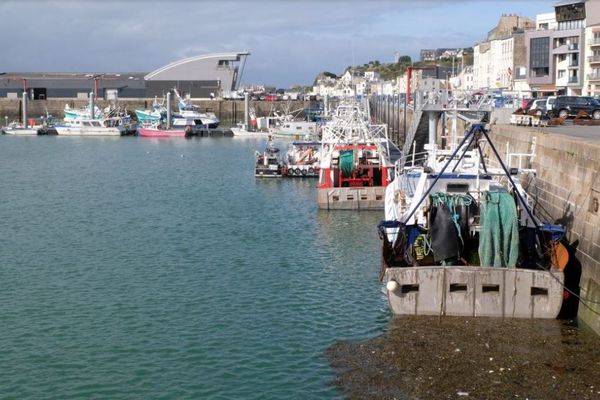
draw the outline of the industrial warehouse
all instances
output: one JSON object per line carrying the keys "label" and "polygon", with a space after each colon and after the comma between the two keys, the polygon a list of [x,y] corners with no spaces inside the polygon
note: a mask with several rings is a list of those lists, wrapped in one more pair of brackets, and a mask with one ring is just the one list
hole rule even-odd
{"label": "industrial warehouse", "polygon": [[221,93],[236,90],[243,72],[246,59],[250,52],[217,53],[195,56],[175,61],[148,73],[130,72],[109,73],[105,72],[74,73],[40,72],[33,73],[19,72],[0,72],[0,98],[19,99],[25,90],[29,93],[28,97],[32,100],[61,99],[86,99],[91,91],[97,98],[106,100],[151,98],[157,96],[163,96],[170,90],[175,89],[189,97],[198,99],[216,97]]}

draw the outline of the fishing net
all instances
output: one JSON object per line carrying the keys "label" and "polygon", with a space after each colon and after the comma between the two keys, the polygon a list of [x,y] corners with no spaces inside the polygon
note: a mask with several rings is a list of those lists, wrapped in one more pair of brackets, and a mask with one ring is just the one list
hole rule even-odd
{"label": "fishing net", "polygon": [[479,242],[479,254],[481,266],[490,267],[499,267],[514,268],[517,262],[519,251],[519,241],[517,211],[514,199],[508,192],[502,191],[486,192],[482,192],[480,219],[481,224]]}
{"label": "fishing net", "polygon": [[346,150],[340,150],[339,163],[340,169],[344,178],[348,178],[352,176],[354,171],[354,152],[351,148]]}

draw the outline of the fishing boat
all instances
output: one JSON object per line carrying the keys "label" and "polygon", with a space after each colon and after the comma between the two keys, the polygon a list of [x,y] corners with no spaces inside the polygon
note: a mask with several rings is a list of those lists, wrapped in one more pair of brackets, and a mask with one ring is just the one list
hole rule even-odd
{"label": "fishing boat", "polygon": [[11,123],[7,126],[1,128],[1,134],[12,135],[27,136],[38,135],[38,133],[40,126],[25,127],[22,125],[15,123]]}
{"label": "fishing boat", "polygon": [[289,145],[284,158],[284,175],[290,177],[318,177],[319,172],[320,152],[321,143],[317,141],[294,141]]}
{"label": "fishing boat", "polygon": [[158,126],[149,126],[147,127],[142,127],[138,128],[138,135],[144,137],[164,138],[179,137],[188,137],[192,135],[191,128],[183,129],[163,129]]}
{"label": "fishing boat", "polygon": [[394,166],[390,156],[390,149],[393,145],[388,141],[387,125],[379,125],[371,124],[367,113],[358,102],[343,103],[338,106],[330,121],[325,124],[322,130],[322,145],[320,154],[319,179],[317,190],[317,199],[318,207],[324,209],[349,209],[370,210],[383,209],[385,189],[391,179]]}
{"label": "fishing boat", "polygon": [[178,101],[178,108],[179,112],[174,114],[172,124],[173,127],[182,127],[190,125],[195,129],[214,129],[218,127],[220,123],[220,121],[215,113],[207,111],[200,111],[199,107],[192,104],[189,98],[183,99],[180,95],[176,88],[173,90]]}
{"label": "fishing boat", "polygon": [[263,152],[255,151],[255,176],[262,178],[279,178],[283,176],[283,164],[279,157],[279,149],[275,147],[270,137],[265,149]]}
{"label": "fishing boat", "polygon": [[315,139],[319,137],[320,131],[318,122],[306,121],[283,121],[269,128],[269,133],[275,137],[300,139],[303,138],[310,138]]}
{"label": "fishing boat", "polygon": [[125,129],[120,118],[89,119],[87,118],[80,117],[70,121],[66,121],[62,124],[53,126],[58,135],[63,136],[120,136],[124,134]]}
{"label": "fishing boat", "polygon": [[103,116],[103,112],[98,106],[94,106],[94,115],[91,115],[89,106],[84,107],[80,108],[71,108],[69,104],[65,104],[64,111],[64,120],[68,122],[78,119],[101,119]]}
{"label": "fishing boat", "polygon": [[155,95],[152,105],[152,109],[138,109],[134,110],[136,115],[137,120],[143,125],[147,124],[158,123],[162,119],[166,118],[167,110],[164,104],[164,98],[161,103]]}
{"label": "fishing boat", "polygon": [[[384,283],[390,306],[394,314],[542,318],[556,318],[560,310],[563,297],[563,271],[569,255],[560,241],[564,234],[564,227],[542,222],[532,211],[530,198],[520,182],[534,171],[511,167],[502,160],[491,140],[484,124],[474,123],[460,141],[454,139],[448,148],[438,148],[437,142],[424,145],[424,158],[404,154],[397,164],[393,181],[387,186],[385,196],[385,219],[378,226],[383,241],[381,278]],[[485,159],[483,148],[489,148],[491,156]]]}
{"label": "fishing boat", "polygon": [[266,117],[269,135],[270,134],[275,137],[284,138],[318,140],[320,133],[320,124],[314,121],[310,121],[302,119],[301,116],[303,109],[290,110],[290,102],[281,110],[271,109],[270,115]]}
{"label": "fishing boat", "polygon": [[232,132],[234,137],[249,138],[264,137],[268,137],[269,133],[264,131],[258,130],[250,130],[245,124],[239,123],[234,127],[230,128]]}

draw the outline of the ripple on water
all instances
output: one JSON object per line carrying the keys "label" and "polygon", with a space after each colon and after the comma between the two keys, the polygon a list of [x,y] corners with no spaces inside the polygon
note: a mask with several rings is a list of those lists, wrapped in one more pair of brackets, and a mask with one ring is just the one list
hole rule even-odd
{"label": "ripple on water", "polygon": [[203,398],[226,399],[335,398],[342,395],[330,383],[335,376],[321,353],[336,340],[374,336],[386,323],[388,313],[377,282],[379,245],[375,229],[380,213],[344,213],[324,212],[316,210],[314,180],[255,180],[252,169],[254,149],[264,146],[264,142],[206,138],[182,141],[111,140],[79,138],[39,137],[34,140],[0,137],[0,156],[6,168],[0,169],[2,257],[0,304],[0,397],[33,398]]}

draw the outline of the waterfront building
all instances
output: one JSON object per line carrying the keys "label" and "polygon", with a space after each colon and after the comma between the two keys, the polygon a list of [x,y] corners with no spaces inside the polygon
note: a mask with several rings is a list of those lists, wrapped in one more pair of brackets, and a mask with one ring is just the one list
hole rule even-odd
{"label": "waterfront building", "polygon": [[585,55],[584,62],[584,81],[582,91],[583,95],[600,96],[600,7],[591,7],[591,1],[586,5],[586,21],[585,36],[586,40],[583,42]]}
{"label": "waterfront building", "polygon": [[475,89],[473,77],[473,66],[468,65],[463,68],[456,76],[450,79],[450,83],[455,90],[462,91],[472,91]]}
{"label": "waterfront building", "polygon": [[159,68],[149,73],[137,72],[91,72],[87,73],[25,72],[10,72],[0,73],[0,98],[19,99],[25,90],[33,101],[54,98],[87,98],[90,92],[94,92],[96,97],[108,100],[119,98],[150,98],[164,95],[175,87],[181,94],[194,98],[208,98],[217,96],[224,91],[236,90],[249,52],[233,52],[201,55],[179,60]]}
{"label": "waterfront building", "polygon": [[[582,95],[599,94],[600,74],[600,56],[600,44],[600,21],[600,9],[594,1],[586,0],[564,0],[555,4],[554,13],[542,14],[537,17],[537,30],[526,33],[526,41],[528,48],[528,61],[529,71],[527,79],[532,89],[533,94],[539,96],[551,94],[568,95]],[[597,33],[598,39],[598,44],[594,43],[594,37]]]}
{"label": "waterfront building", "polygon": [[499,90],[515,92],[519,97],[530,91],[525,78],[526,62],[525,30],[535,29],[535,21],[525,17],[514,15],[503,15],[495,28],[488,32],[487,39],[474,45],[473,82],[475,88],[486,90]]}

